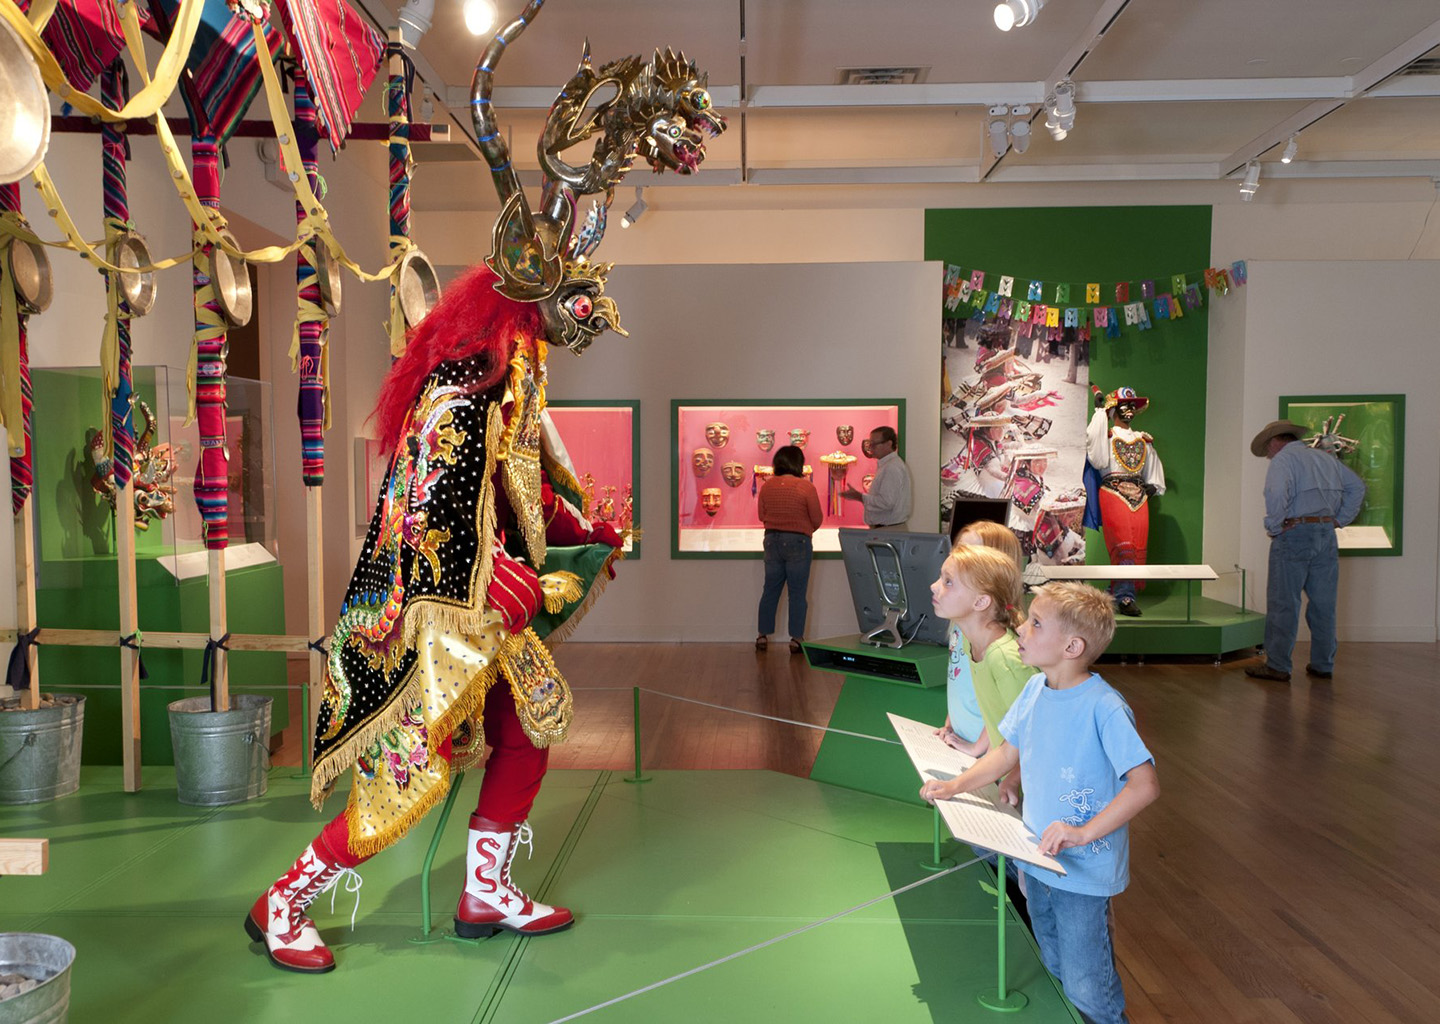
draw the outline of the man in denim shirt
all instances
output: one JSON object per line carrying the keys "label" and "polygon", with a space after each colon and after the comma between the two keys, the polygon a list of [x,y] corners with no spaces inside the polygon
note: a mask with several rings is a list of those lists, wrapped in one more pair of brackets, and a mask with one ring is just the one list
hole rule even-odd
{"label": "man in denim shirt", "polygon": [[1289,682],[1291,654],[1297,634],[1302,589],[1309,600],[1305,617],[1311,633],[1311,657],[1305,672],[1316,679],[1331,679],[1337,645],[1336,612],[1339,561],[1335,530],[1355,520],[1366,493],[1362,479],[1332,454],[1309,447],[1300,440],[1306,429],[1285,419],[1269,423],[1251,442],[1252,454],[1270,459],[1264,490],[1266,512],[1263,525],[1271,540],[1268,568],[1265,662],[1245,670],[1249,677]]}

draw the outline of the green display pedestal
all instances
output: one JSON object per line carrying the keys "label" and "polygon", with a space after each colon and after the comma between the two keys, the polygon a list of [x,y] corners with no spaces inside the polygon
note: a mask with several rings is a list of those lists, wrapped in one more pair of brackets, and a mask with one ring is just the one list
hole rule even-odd
{"label": "green display pedestal", "polygon": [[[811,779],[921,805],[914,767],[897,741],[886,713],[942,725],[946,715],[946,674],[949,654],[946,648],[920,642],[896,649],[864,645],[858,634],[805,642],[804,648],[811,667],[843,674],[846,679],[830,720],[830,728],[856,734],[826,733],[809,776]],[[877,737],[891,743],[863,737]]]}
{"label": "green display pedestal", "polygon": [[[118,764],[122,762],[117,568],[114,559],[40,563],[37,609],[40,624],[68,628],[115,630],[118,644],[113,648],[40,645],[39,652],[40,677],[44,691],[79,692],[87,696],[82,756],[83,764]],[[141,764],[172,765],[168,703],[182,698],[206,694],[200,687],[201,650],[143,649],[144,665],[150,676],[141,682]],[[205,576],[177,581],[153,558],[137,562],[137,591],[142,640],[144,631],[208,632],[208,585]],[[283,570],[277,563],[227,571],[227,629],[236,634],[284,634]],[[288,725],[288,700],[283,689],[287,682],[285,653],[236,651],[227,655],[231,694],[255,693],[274,698],[271,726],[273,736]]]}

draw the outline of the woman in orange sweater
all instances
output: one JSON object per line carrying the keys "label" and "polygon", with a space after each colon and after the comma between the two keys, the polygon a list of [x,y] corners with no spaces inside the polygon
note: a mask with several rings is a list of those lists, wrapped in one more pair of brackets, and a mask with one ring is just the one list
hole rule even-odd
{"label": "woman in orange sweater", "polygon": [[758,496],[758,516],[765,528],[764,541],[765,579],[758,612],[759,632],[755,645],[757,650],[765,650],[774,627],[781,590],[788,587],[790,651],[800,652],[807,611],[806,594],[812,559],[812,535],[824,520],[816,488],[803,476],[804,462],[802,449],[789,444],[776,450],[773,459],[774,474],[762,487]]}

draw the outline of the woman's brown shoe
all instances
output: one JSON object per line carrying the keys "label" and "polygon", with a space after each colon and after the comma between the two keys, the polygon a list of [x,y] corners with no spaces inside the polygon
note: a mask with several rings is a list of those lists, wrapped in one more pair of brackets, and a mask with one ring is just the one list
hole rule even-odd
{"label": "woman's brown shoe", "polygon": [[765,651],[768,646],[768,637],[764,635],[759,635],[755,641],[755,649],[758,651]]}

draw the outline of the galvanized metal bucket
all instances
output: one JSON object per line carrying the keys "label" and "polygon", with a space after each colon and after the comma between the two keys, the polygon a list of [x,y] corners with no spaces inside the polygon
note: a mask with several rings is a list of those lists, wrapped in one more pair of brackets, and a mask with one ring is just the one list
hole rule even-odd
{"label": "galvanized metal bucket", "polygon": [[272,698],[252,695],[233,696],[230,711],[210,711],[210,697],[191,697],[168,704],[179,803],[191,805],[212,806],[246,801],[265,794],[269,764],[268,744],[270,733]]}
{"label": "galvanized metal bucket", "polygon": [[0,710],[0,804],[20,804],[41,802],[74,793],[79,786],[85,698],[79,695],[49,694],[54,699],[65,698],[74,702],[31,710]]}
{"label": "galvanized metal bucket", "polygon": [[63,1024],[68,1018],[70,995],[70,973],[76,952],[71,944],[58,937],[36,933],[0,933],[0,975],[16,973],[41,981],[39,985],[22,994],[0,1001],[0,1024]]}

